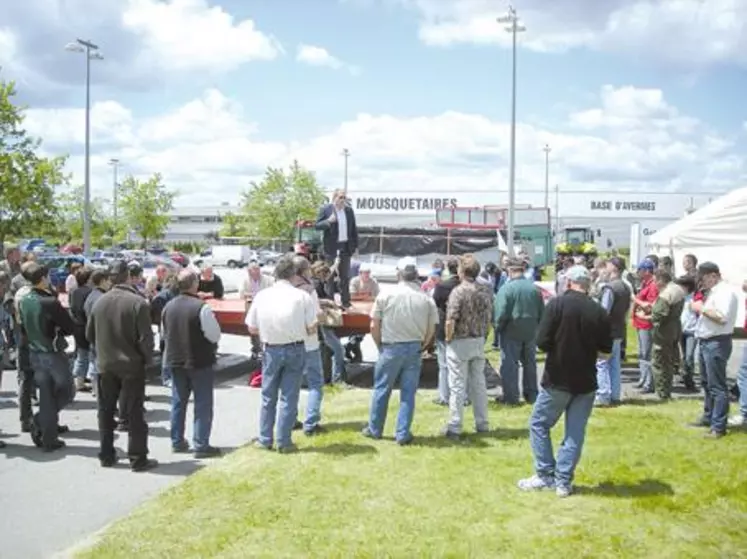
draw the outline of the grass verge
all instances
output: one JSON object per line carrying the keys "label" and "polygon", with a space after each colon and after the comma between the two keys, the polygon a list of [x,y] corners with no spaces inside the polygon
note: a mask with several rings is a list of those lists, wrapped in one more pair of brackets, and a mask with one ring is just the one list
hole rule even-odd
{"label": "grass verge", "polygon": [[[577,473],[578,494],[562,501],[552,493],[526,494],[516,490],[516,481],[532,472],[526,425],[530,408],[491,408],[491,422],[498,429],[485,436],[471,435],[456,443],[437,436],[447,411],[430,403],[433,392],[420,392],[414,427],[416,444],[401,449],[390,440],[371,441],[358,435],[368,413],[369,391],[351,390],[333,394],[326,403],[325,417],[329,432],[312,439],[296,436],[301,452],[288,456],[244,447],[139,508],[135,513],[111,526],[93,548],[80,552],[78,557],[93,558],[317,557],[324,558],[375,557],[704,557],[747,557],[747,470],[744,466],[745,433],[736,433],[718,441],[704,440],[701,431],[683,426],[698,415],[698,402],[678,401],[672,403],[640,402],[614,409],[593,411],[584,456]],[[386,431],[390,436],[396,407],[396,393]],[[561,426],[555,434],[556,444],[562,433]]]}

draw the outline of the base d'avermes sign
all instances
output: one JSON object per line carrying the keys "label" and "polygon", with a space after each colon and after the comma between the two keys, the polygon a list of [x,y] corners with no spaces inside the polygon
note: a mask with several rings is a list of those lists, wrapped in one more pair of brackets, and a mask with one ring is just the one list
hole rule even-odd
{"label": "base d'avermes sign", "polygon": [[603,201],[595,200],[590,201],[590,210],[595,211],[624,212],[656,212],[656,202],[650,201],[639,201],[605,200]]}

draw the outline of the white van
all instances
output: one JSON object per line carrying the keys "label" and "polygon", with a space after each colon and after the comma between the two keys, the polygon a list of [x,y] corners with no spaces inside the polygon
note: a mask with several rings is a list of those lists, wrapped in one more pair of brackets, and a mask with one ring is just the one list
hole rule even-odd
{"label": "white van", "polygon": [[203,252],[197,257],[193,259],[193,263],[197,266],[210,265],[214,267],[223,267],[236,268],[246,266],[252,259],[252,252],[249,247],[236,245],[215,245]]}

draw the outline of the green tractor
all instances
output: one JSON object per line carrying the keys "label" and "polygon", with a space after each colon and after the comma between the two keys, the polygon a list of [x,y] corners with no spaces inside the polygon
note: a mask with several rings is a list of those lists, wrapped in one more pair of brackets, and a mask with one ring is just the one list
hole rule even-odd
{"label": "green tractor", "polygon": [[571,227],[563,229],[563,239],[555,246],[556,262],[556,269],[561,269],[564,260],[569,257],[583,256],[587,266],[591,267],[595,258],[598,256],[598,250],[595,244],[595,238],[594,231],[588,227]]}

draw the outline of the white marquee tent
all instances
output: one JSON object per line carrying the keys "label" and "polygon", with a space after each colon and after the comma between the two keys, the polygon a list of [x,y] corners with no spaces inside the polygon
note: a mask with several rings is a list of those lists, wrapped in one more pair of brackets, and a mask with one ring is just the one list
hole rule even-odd
{"label": "white marquee tent", "polygon": [[741,327],[744,323],[744,295],[741,289],[743,281],[747,280],[747,187],[731,191],[691,214],[653,234],[648,241],[649,250],[659,256],[668,255],[672,257],[678,270],[684,254],[693,253],[700,262],[709,261],[715,262],[720,267],[723,278],[731,285],[740,296],[740,311],[737,326]]}

